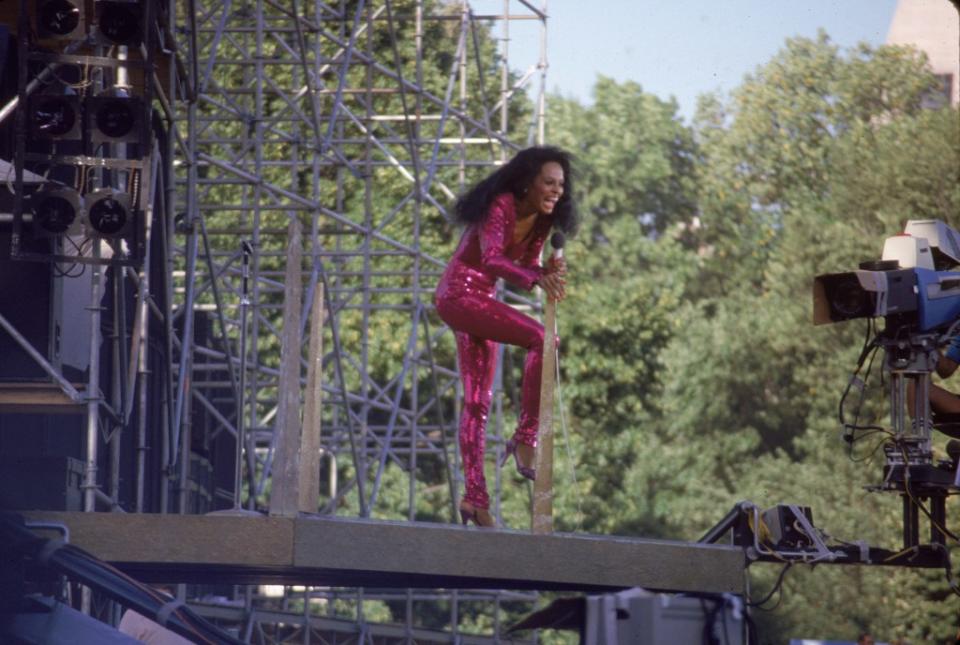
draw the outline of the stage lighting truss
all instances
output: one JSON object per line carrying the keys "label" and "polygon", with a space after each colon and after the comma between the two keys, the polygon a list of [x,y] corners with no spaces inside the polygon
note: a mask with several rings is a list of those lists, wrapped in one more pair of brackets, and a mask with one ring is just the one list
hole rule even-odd
{"label": "stage lighting truss", "polygon": [[83,0],[40,0],[34,4],[35,13],[34,17],[37,34],[40,39],[71,40],[83,40],[86,36],[86,24]]}
{"label": "stage lighting truss", "polygon": [[68,188],[42,189],[29,198],[29,209],[32,216],[33,230],[36,235],[49,237],[61,235],[81,235],[82,199],[78,192]]}
{"label": "stage lighting truss", "polygon": [[82,136],[82,122],[79,97],[74,94],[48,94],[31,95],[28,102],[28,129],[30,137],[35,140],[80,140]]}
{"label": "stage lighting truss", "polygon": [[97,23],[97,27],[95,32],[97,41],[103,44],[112,45],[138,46],[144,39],[145,8],[142,0],[95,0],[95,12]]}
{"label": "stage lighting truss", "polygon": [[85,99],[85,108],[86,127],[92,144],[125,142],[130,143],[142,143],[144,137],[143,130],[145,106],[141,98],[127,95],[122,90],[109,90],[99,95]]}
{"label": "stage lighting truss", "polygon": [[[109,185],[146,172],[154,155],[151,126],[151,110],[155,87],[151,84],[159,51],[155,28],[160,4],[141,0],[12,0],[20,4],[18,25],[24,28],[17,39],[17,54],[27,72],[18,75],[14,168],[14,194],[11,256],[25,260],[137,266],[143,260],[144,246],[140,207],[132,195],[114,188],[73,191],[65,186]],[[123,239],[124,251],[99,258],[77,247],[57,246],[48,255],[20,247],[20,235],[80,236],[112,242]],[[48,186],[31,195],[25,179],[31,173],[43,173]],[[82,75],[65,74],[69,65],[83,71]]]}
{"label": "stage lighting truss", "polygon": [[83,222],[85,231],[90,237],[99,238],[115,239],[127,237],[133,232],[135,212],[132,206],[132,199],[130,194],[117,191],[111,188],[97,190],[87,194],[84,201],[86,207]]}

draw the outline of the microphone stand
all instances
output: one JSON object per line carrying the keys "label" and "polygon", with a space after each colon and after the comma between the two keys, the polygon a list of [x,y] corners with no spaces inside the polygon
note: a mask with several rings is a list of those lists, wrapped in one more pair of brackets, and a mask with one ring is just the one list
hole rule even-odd
{"label": "microphone stand", "polygon": [[[544,308],[544,340],[539,407],[539,416],[538,439],[535,455],[535,466],[536,476],[533,487],[532,532],[536,534],[549,534],[553,532],[553,419],[556,362],[556,300],[548,296]],[[555,233],[551,240],[554,250],[554,257],[558,259],[562,258],[563,237],[562,233]]]}

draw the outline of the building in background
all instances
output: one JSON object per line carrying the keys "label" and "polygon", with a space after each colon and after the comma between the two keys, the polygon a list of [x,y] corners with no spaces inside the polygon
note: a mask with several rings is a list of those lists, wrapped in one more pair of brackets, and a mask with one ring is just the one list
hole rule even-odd
{"label": "building in background", "polygon": [[938,100],[948,100],[951,105],[956,106],[960,103],[960,18],[957,10],[949,0],[899,0],[887,35],[886,44],[915,46],[927,55],[932,70],[941,81],[942,97]]}

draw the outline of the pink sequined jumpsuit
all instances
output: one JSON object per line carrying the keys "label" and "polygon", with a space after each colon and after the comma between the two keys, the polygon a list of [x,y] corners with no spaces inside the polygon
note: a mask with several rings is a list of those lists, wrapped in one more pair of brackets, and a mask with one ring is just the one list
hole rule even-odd
{"label": "pink sequined jumpsuit", "polygon": [[543,346],[543,325],[495,298],[495,285],[498,278],[529,291],[544,272],[539,263],[541,251],[552,224],[552,216],[539,214],[531,231],[520,242],[514,242],[514,228],[516,220],[514,197],[508,192],[495,197],[485,220],[466,230],[437,287],[435,302],[440,317],[455,333],[464,400],[459,428],[459,440],[466,484],[465,501],[479,508],[489,509],[489,500],[484,473],[485,428],[492,395],[492,385],[496,367],[498,342],[527,348],[522,385],[520,420],[514,437],[519,443],[536,446]]}

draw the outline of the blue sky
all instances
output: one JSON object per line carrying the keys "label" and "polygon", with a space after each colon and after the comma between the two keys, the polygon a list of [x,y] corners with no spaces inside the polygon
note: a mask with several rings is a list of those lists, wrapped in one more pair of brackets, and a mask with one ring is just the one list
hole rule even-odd
{"label": "blue sky", "polygon": [[[692,116],[698,94],[719,89],[727,92],[737,86],[745,75],[772,57],[790,36],[814,37],[822,27],[839,46],[848,47],[863,41],[876,45],[883,44],[897,3],[891,0],[548,0],[548,90],[589,102],[592,85],[597,74],[638,82],[645,90],[663,98],[675,97],[686,120]],[[540,48],[536,23],[510,23],[510,66],[522,68],[536,60]]]}

